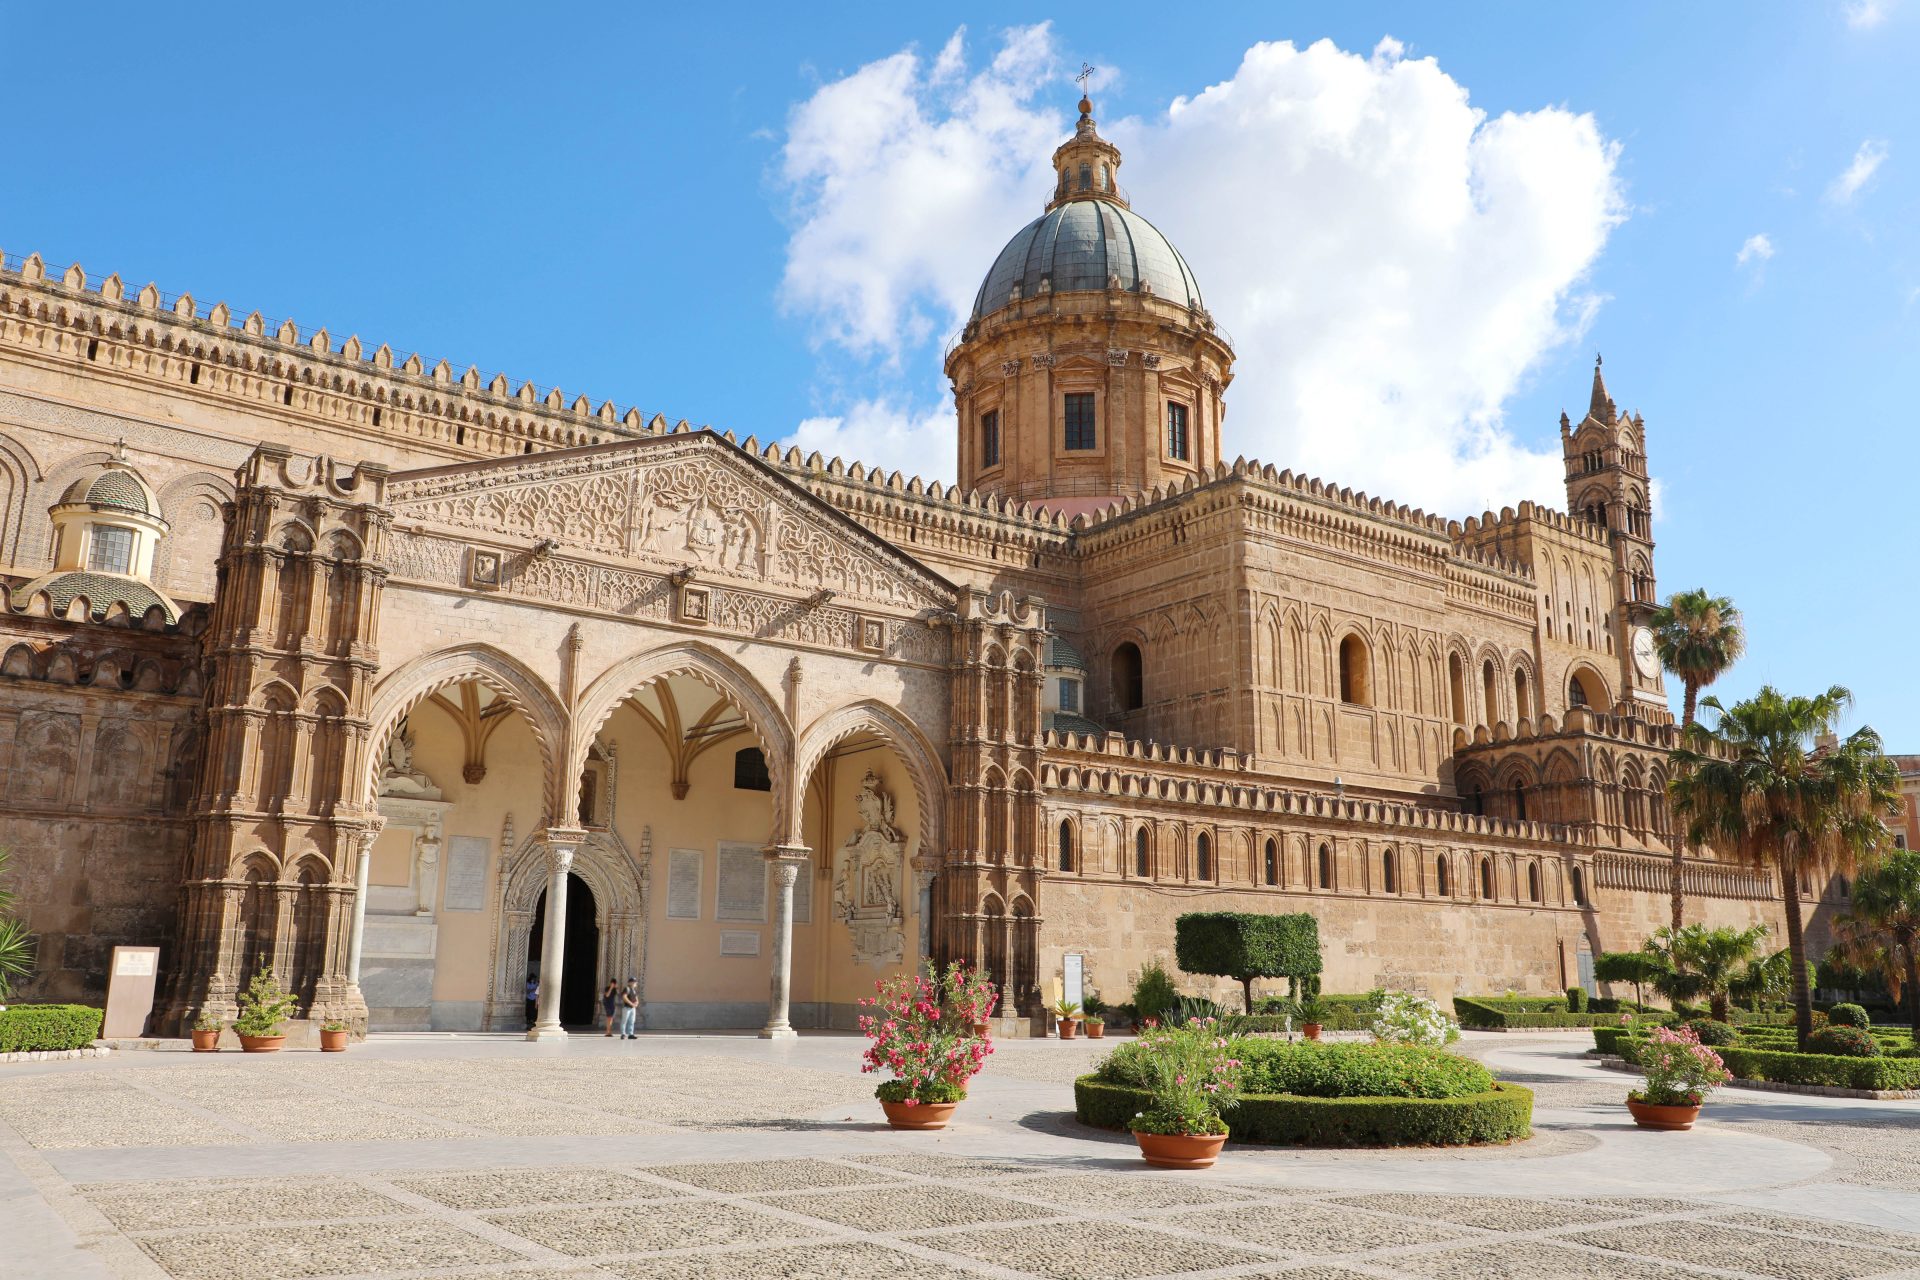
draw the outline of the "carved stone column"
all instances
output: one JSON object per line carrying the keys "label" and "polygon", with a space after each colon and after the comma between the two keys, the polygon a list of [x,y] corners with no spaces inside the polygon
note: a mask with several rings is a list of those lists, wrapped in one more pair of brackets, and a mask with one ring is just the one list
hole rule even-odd
{"label": "carved stone column", "polygon": [[359,983],[372,850],[384,825],[384,818],[375,817],[353,836],[356,847],[355,892],[348,946],[346,977],[350,1000],[358,998],[364,1002]]}
{"label": "carved stone column", "polygon": [[560,1023],[560,1007],[564,965],[568,879],[574,855],[585,838],[585,831],[577,828],[548,828],[546,835],[549,875],[543,932],[543,944],[535,1025],[526,1032],[528,1040],[565,1039],[566,1033]]}
{"label": "carved stone column", "polygon": [[759,1036],[768,1039],[793,1038],[796,1034],[790,1022],[791,953],[794,889],[799,874],[810,865],[810,849],[801,845],[775,845],[768,849],[766,855],[775,872],[776,896],[771,964],[769,1017]]}

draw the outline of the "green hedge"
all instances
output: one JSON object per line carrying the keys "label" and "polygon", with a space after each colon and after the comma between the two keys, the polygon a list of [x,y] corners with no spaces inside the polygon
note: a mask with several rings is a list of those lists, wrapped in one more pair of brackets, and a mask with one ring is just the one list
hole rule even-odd
{"label": "green hedge", "polygon": [[[1321,1010],[1320,1024],[1328,1031],[1369,1030],[1377,1014],[1381,991],[1361,994],[1324,994],[1317,997]],[[1285,997],[1267,997],[1256,1001],[1256,1017],[1281,1018],[1291,1014],[1295,1031],[1300,1028],[1299,1002]]]}
{"label": "green hedge", "polygon": [[[1311,1146],[1448,1146],[1507,1142],[1530,1136],[1532,1092],[1517,1085],[1496,1082],[1488,1092],[1447,1099],[1401,1098],[1315,1098],[1286,1095],[1245,1094],[1226,1117],[1234,1141]],[[1132,1117],[1146,1108],[1149,1098],[1147,1091],[1104,1082],[1089,1074],[1075,1081],[1076,1115],[1084,1124],[1107,1129],[1126,1129]]]}
{"label": "green hedge", "polygon": [[1728,1046],[1717,1051],[1730,1072],[1743,1079],[1868,1090],[1920,1090],[1920,1058],[1857,1058]]}
{"label": "green hedge", "polygon": [[45,1051],[85,1048],[99,1038],[104,1014],[102,1009],[79,1005],[19,1005],[0,1011],[0,1052]]}
{"label": "green hedge", "polygon": [[1453,1002],[1456,1015],[1462,1026],[1483,1029],[1562,1028],[1587,1028],[1618,1022],[1618,1013],[1573,1013],[1565,1011],[1565,999],[1474,998],[1456,997]]}

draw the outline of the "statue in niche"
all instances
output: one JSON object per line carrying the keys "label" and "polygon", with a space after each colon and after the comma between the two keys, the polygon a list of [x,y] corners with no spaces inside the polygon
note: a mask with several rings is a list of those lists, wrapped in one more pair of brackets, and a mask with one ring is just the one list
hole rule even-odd
{"label": "statue in niche", "polygon": [[379,788],[379,795],[436,800],[441,799],[441,791],[425,773],[415,768],[413,761],[415,736],[408,722],[403,720],[388,740]]}
{"label": "statue in niche", "polygon": [[894,824],[895,800],[882,789],[880,777],[868,769],[854,803],[860,825],[839,851],[839,865],[834,887],[834,915],[851,933],[853,962],[882,968],[902,963],[904,952],[902,885],[905,864],[906,840]]}

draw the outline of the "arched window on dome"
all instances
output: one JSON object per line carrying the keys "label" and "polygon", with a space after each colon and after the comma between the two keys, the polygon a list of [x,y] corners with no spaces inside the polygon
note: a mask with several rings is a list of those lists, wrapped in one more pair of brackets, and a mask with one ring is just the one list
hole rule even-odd
{"label": "arched window on dome", "polygon": [[1080,191],[1088,191],[1091,187],[1091,166],[1082,164],[1079,169],[1078,183]]}

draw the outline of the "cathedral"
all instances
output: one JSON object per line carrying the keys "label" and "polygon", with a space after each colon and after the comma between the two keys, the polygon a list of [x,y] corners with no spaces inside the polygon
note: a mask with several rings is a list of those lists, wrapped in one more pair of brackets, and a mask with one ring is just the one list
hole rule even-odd
{"label": "cathedral", "polygon": [[[1561,417],[1566,511],[1529,503],[1457,521],[1232,454],[1226,412],[1235,356],[1185,260],[1117,185],[1121,156],[1083,102],[1042,211],[992,261],[946,366],[959,423],[956,484],[880,472],[251,314],[9,254],[0,264],[0,841],[40,956],[21,998],[100,1000],[114,945],[160,947],[155,1033],[233,1012],[237,993],[266,970],[297,994],[302,1015],[370,1029],[519,1030],[539,1039],[591,1020],[606,982],[638,980],[645,1027],[844,1027],[876,978],[925,958],[974,960],[1005,985],[1008,1012],[1035,1013],[1069,973],[1118,1002],[1146,962],[1171,963],[1175,918],[1192,910],[1312,912],[1319,920],[1329,992],[1396,986],[1434,996],[1590,986],[1593,954],[1633,946],[1665,919],[1674,834],[1663,796],[1673,722],[1647,622],[1656,600],[1645,422],[1618,409],[1597,366],[1583,414]],[[1778,893],[1765,873],[1688,855],[1689,918],[1727,924],[1779,919]]]}

